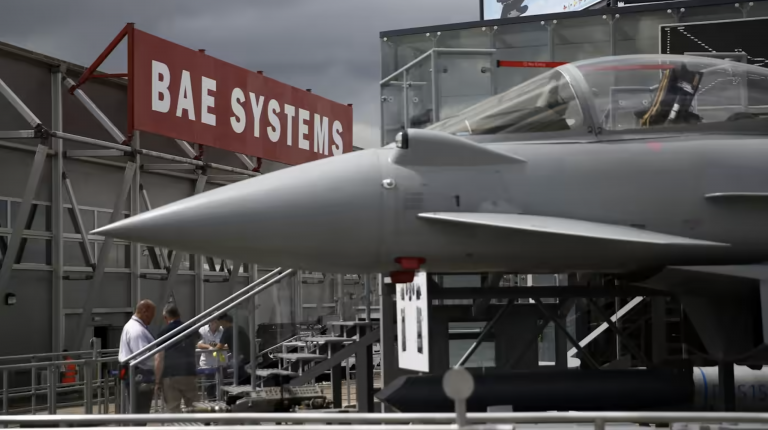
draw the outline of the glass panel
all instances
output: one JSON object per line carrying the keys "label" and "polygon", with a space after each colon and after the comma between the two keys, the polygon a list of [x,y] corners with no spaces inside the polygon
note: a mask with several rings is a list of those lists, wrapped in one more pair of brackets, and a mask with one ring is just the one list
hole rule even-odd
{"label": "glass panel", "polygon": [[486,49],[491,47],[491,34],[480,27],[477,28],[465,29],[453,31],[444,31],[437,40],[437,46],[441,48],[477,48]]}
{"label": "glass panel", "polygon": [[382,124],[384,140],[382,144],[390,143],[395,141],[395,136],[405,127],[403,99],[403,86],[392,84],[383,86],[381,90],[382,96],[381,106],[382,114]]}
{"label": "glass panel", "polygon": [[599,16],[559,20],[553,27],[554,55],[554,61],[572,62],[592,58],[611,55],[610,40],[610,26],[607,20]]}
{"label": "glass panel", "polygon": [[583,122],[581,111],[570,84],[560,71],[556,69],[542,75],[507,92],[489,99],[469,109],[454,117],[434,125],[429,129],[455,134],[480,135],[531,132],[544,132],[563,131],[582,126]]}
{"label": "glass panel", "polygon": [[695,124],[765,118],[768,114],[768,71],[764,68],[721,60],[692,56],[678,56],[638,55],[590,60],[573,64],[579,69],[592,92],[598,114],[598,122],[607,130],[613,130]]}
{"label": "glass panel", "polygon": [[439,103],[440,118],[448,118],[484,100],[493,95],[492,69],[491,64],[492,58],[491,54],[464,54],[460,55],[443,53],[438,56],[438,78],[440,98]]}
{"label": "glass panel", "polygon": [[614,23],[614,32],[616,55],[647,54],[652,54],[659,53],[659,26],[665,24],[670,24],[675,22],[674,16],[664,11],[656,11],[631,14],[623,14]]}
{"label": "glass panel", "polygon": [[[424,128],[433,123],[432,88],[431,58],[427,58],[407,71],[408,81],[411,85],[408,89],[408,106],[409,128]],[[400,100],[404,97],[404,93],[401,93]]]}

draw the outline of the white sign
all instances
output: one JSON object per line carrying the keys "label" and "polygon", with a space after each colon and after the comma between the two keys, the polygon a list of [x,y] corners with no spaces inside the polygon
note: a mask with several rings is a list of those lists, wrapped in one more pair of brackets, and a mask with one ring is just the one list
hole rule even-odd
{"label": "white sign", "polygon": [[529,16],[583,10],[597,3],[599,0],[483,0],[483,20],[488,20],[508,18],[512,18],[520,16]]}
{"label": "white sign", "polygon": [[424,372],[429,372],[429,344],[428,311],[427,278],[426,272],[417,272],[412,283],[396,284],[397,290],[396,300],[397,306],[397,318],[398,356],[400,368]]}

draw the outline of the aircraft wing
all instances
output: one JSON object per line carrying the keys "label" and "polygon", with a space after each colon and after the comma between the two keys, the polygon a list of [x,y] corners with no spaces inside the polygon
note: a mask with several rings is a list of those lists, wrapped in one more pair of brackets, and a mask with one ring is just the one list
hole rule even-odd
{"label": "aircraft wing", "polygon": [[728,244],[706,241],[649,231],[625,226],[554,217],[517,214],[488,213],[434,212],[432,213],[420,213],[418,217],[427,220],[441,222],[449,222],[518,230],[551,234],[626,242],[668,245],[708,246],[729,246]]}

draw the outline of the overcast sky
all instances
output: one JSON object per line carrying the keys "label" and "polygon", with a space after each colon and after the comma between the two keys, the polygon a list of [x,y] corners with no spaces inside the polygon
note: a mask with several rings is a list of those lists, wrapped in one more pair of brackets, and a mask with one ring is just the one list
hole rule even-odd
{"label": "overcast sky", "polygon": [[[126,22],[135,22],[138,28],[193,49],[206,49],[208,54],[251,70],[262,70],[271,77],[342,103],[354,103],[355,145],[365,147],[378,146],[380,58],[379,31],[478,20],[479,16],[479,0],[78,0],[3,0],[0,16],[0,40],[78,64],[90,65]],[[101,68],[109,72],[125,72],[126,53],[123,45]]]}

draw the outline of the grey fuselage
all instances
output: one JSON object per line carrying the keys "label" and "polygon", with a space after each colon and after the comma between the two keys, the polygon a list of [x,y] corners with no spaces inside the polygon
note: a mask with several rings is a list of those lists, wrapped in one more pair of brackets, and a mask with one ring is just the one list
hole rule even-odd
{"label": "grey fuselage", "polygon": [[[103,234],[153,245],[258,264],[337,273],[386,273],[399,269],[397,257],[419,257],[427,260],[423,268],[432,272],[558,273],[587,271],[620,272],[658,268],[670,265],[715,265],[756,263],[768,256],[768,195],[741,196],[727,193],[768,193],[768,140],[761,136],[710,134],[583,142],[511,142],[483,143],[489,148],[524,159],[526,163],[438,166],[406,166],[392,163],[394,153],[405,150],[392,147],[361,151],[316,161],[254,178],[182,200],[108,227]],[[426,212],[468,212],[525,214],[564,218],[633,227],[666,234],[723,243],[731,246],[705,247],[627,242],[507,229],[501,227],[437,222],[417,217]],[[438,163],[442,153],[434,151]],[[725,196],[705,197],[720,192]]]}

